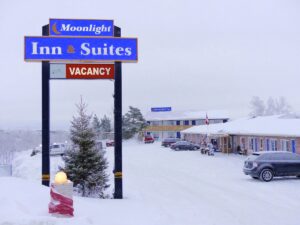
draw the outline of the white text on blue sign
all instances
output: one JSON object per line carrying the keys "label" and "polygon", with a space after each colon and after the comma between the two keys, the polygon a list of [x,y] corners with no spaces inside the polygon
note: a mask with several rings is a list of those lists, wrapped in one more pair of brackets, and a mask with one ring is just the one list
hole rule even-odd
{"label": "white text on blue sign", "polygon": [[91,37],[45,37],[25,37],[25,60],[32,61],[40,61],[44,60],[51,61],[88,61],[138,61],[137,48],[137,38],[113,38]]}
{"label": "white text on blue sign", "polygon": [[113,20],[88,20],[68,19],[50,19],[49,26],[49,32],[50,36],[114,36],[114,27]]}
{"label": "white text on blue sign", "polygon": [[154,112],[166,112],[171,111],[171,107],[157,107],[155,108],[151,108],[151,111]]}

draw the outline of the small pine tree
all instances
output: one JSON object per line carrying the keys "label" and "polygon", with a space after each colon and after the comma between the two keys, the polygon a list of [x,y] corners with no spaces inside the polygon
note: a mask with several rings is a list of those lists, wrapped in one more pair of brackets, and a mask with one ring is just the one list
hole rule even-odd
{"label": "small pine tree", "polygon": [[96,134],[97,139],[98,138],[101,138],[101,123],[96,114],[95,114],[93,118],[92,125],[94,130]]}
{"label": "small pine tree", "polygon": [[101,125],[102,138],[107,139],[109,135],[107,134],[111,132],[112,132],[111,120],[105,115],[104,116],[101,120],[101,124],[100,127]]}
{"label": "small pine tree", "polygon": [[110,118],[108,118],[105,114],[104,116],[101,120],[101,130],[104,132],[111,132],[112,130],[111,122]]}
{"label": "small pine tree", "polygon": [[133,137],[134,135],[140,131],[146,126],[146,122],[140,110],[137,108],[130,106],[129,107],[129,111],[123,116],[122,125],[122,130],[123,138],[125,139],[129,139]]}
{"label": "small pine tree", "polygon": [[78,110],[78,117],[73,116],[73,120],[71,122],[71,127],[70,131],[71,135],[71,140],[73,144],[72,148],[66,152],[64,157],[65,165],[64,169],[68,176],[71,181],[73,181],[75,187],[82,196],[90,196],[104,198],[105,196],[104,191],[109,185],[107,184],[108,180],[108,175],[106,174],[106,170],[108,166],[106,159],[104,156],[104,152],[100,152],[96,149],[95,142],[95,133],[90,123],[92,115],[86,115],[86,109],[87,105],[81,100],[80,105],[76,105]]}

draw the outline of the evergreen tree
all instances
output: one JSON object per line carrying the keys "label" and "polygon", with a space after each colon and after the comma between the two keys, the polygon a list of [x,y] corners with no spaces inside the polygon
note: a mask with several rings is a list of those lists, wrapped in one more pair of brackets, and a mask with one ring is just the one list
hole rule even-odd
{"label": "evergreen tree", "polygon": [[104,191],[109,185],[107,184],[108,180],[108,175],[106,174],[106,170],[108,166],[106,159],[104,156],[104,152],[100,152],[96,149],[95,142],[95,132],[91,125],[91,120],[92,116],[86,114],[86,109],[87,105],[81,100],[80,105],[76,105],[78,110],[78,117],[73,116],[73,120],[71,122],[71,126],[70,130],[71,136],[71,140],[73,144],[71,149],[67,151],[64,157],[65,165],[64,169],[68,176],[71,181],[73,181],[75,187],[82,196],[96,196],[101,198],[105,197]]}
{"label": "evergreen tree", "polygon": [[146,126],[146,122],[140,110],[137,108],[130,106],[129,107],[129,111],[123,116],[122,123],[122,128],[123,138],[125,139],[129,139],[133,137],[134,135],[140,131]]}
{"label": "evergreen tree", "polygon": [[111,122],[110,118],[108,118],[105,114],[104,116],[101,120],[101,130],[104,132],[111,132],[112,130]]}
{"label": "evergreen tree", "polygon": [[101,125],[102,138],[107,139],[109,137],[109,133],[112,132],[111,120],[105,115],[104,116],[101,120],[101,124],[100,127]]}
{"label": "evergreen tree", "polygon": [[101,123],[96,114],[95,114],[93,118],[93,120],[92,125],[94,130],[96,134],[97,139],[98,138],[101,138]]}

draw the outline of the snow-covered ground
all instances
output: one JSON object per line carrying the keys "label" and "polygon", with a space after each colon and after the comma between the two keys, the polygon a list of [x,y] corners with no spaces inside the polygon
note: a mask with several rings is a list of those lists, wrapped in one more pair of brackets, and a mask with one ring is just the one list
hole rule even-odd
{"label": "snow-covered ground", "polygon": [[[0,224],[20,224],[24,225],[34,224],[44,225],[61,224],[134,225],[255,225],[298,225],[300,220],[300,190],[300,179],[293,178],[283,179],[277,179],[269,183],[254,180],[242,173],[242,168],[245,157],[237,155],[228,155],[220,153],[212,157],[195,152],[175,152],[167,148],[163,148],[158,143],[145,145],[131,142],[124,144],[123,153],[124,200],[106,199],[97,199],[74,197],[75,218],[57,218],[46,213],[49,200],[49,189],[40,185],[40,155],[30,157],[28,152],[21,152],[14,161],[14,174],[18,178],[0,178],[1,185],[0,190]],[[51,157],[53,172],[57,170],[57,166],[62,164],[60,157]],[[107,148],[108,161],[113,162],[113,149]]]}

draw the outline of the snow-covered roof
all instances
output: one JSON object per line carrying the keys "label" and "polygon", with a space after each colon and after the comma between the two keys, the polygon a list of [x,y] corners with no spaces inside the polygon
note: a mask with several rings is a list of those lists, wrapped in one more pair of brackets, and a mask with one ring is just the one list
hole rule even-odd
{"label": "snow-covered roof", "polygon": [[171,120],[186,120],[201,119],[205,119],[207,113],[208,118],[211,119],[228,119],[229,115],[227,111],[219,110],[220,111],[214,110],[216,111],[178,111],[158,112],[148,112],[145,116],[146,120],[149,121]]}
{"label": "snow-covered roof", "polygon": [[245,118],[239,119],[225,123],[221,123],[215,124],[194,126],[185,130],[181,133],[202,134],[212,134],[219,135],[223,134],[240,135],[249,135],[272,136],[285,136],[300,137],[300,117],[282,116],[269,116],[250,118]]}

